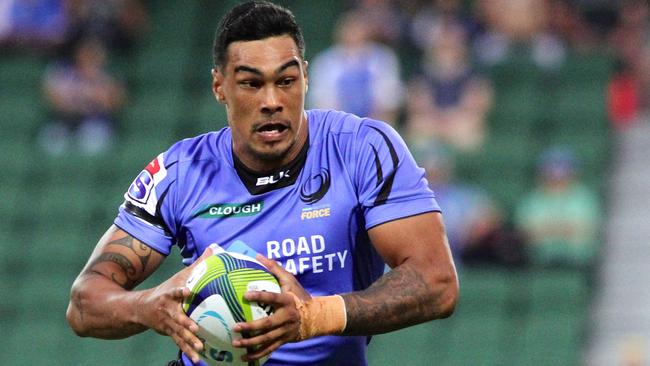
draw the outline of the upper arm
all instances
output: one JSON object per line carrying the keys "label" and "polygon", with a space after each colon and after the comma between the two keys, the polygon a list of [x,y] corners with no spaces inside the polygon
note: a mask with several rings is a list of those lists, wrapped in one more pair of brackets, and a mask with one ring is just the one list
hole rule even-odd
{"label": "upper arm", "polygon": [[80,276],[87,274],[99,274],[111,280],[121,287],[129,290],[137,286],[155,271],[166,257],[113,224],[101,238],[90,257]]}
{"label": "upper arm", "polygon": [[441,214],[437,212],[430,212],[383,223],[372,228],[368,232],[370,239],[377,251],[391,268],[398,266],[407,261],[419,264],[423,266],[456,273],[445,232]]}

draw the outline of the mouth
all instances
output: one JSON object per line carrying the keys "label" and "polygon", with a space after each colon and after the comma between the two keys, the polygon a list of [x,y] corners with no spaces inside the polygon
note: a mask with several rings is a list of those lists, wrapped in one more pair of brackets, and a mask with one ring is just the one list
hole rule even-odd
{"label": "mouth", "polygon": [[289,123],[282,121],[269,121],[267,122],[263,122],[259,124],[253,128],[254,132],[261,135],[266,139],[276,139],[282,137],[285,132],[289,130]]}

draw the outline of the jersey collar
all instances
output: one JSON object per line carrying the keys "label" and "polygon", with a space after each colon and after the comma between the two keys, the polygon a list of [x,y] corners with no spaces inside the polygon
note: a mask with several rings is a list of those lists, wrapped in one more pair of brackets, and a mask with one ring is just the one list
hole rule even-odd
{"label": "jersey collar", "polygon": [[251,195],[259,195],[277,189],[289,186],[295,183],[300,173],[306,162],[307,154],[309,147],[309,136],[297,156],[290,162],[274,171],[263,173],[263,174],[252,170],[244,165],[233,152],[232,156],[235,169],[239,177],[244,184]]}

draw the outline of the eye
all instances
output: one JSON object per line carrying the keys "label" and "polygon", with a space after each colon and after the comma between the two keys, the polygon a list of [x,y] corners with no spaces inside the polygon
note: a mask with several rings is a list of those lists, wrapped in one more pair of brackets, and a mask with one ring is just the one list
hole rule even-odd
{"label": "eye", "polygon": [[288,87],[292,85],[295,81],[295,78],[291,77],[287,77],[287,78],[280,79],[276,84],[282,87]]}
{"label": "eye", "polygon": [[238,86],[239,85],[244,88],[252,88],[256,89],[261,87],[262,84],[261,81],[257,80],[250,80],[246,79],[248,80],[242,80],[238,82]]}

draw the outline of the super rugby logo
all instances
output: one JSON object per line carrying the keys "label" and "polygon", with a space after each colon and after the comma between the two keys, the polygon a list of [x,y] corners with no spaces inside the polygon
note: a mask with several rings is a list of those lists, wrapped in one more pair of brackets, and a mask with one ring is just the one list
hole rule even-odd
{"label": "super rugby logo", "polygon": [[[308,204],[312,204],[317,202],[322,199],[329,189],[331,182],[329,170],[324,167],[317,175],[312,177],[302,185],[300,197],[302,201]],[[318,187],[314,190],[310,190],[315,183]]]}
{"label": "super rugby logo", "polygon": [[127,193],[128,197],[127,198],[143,205],[147,203],[156,184],[162,180],[166,175],[166,170],[163,164],[163,155],[161,154],[148,164],[142,172],[138,175],[129,188]]}

